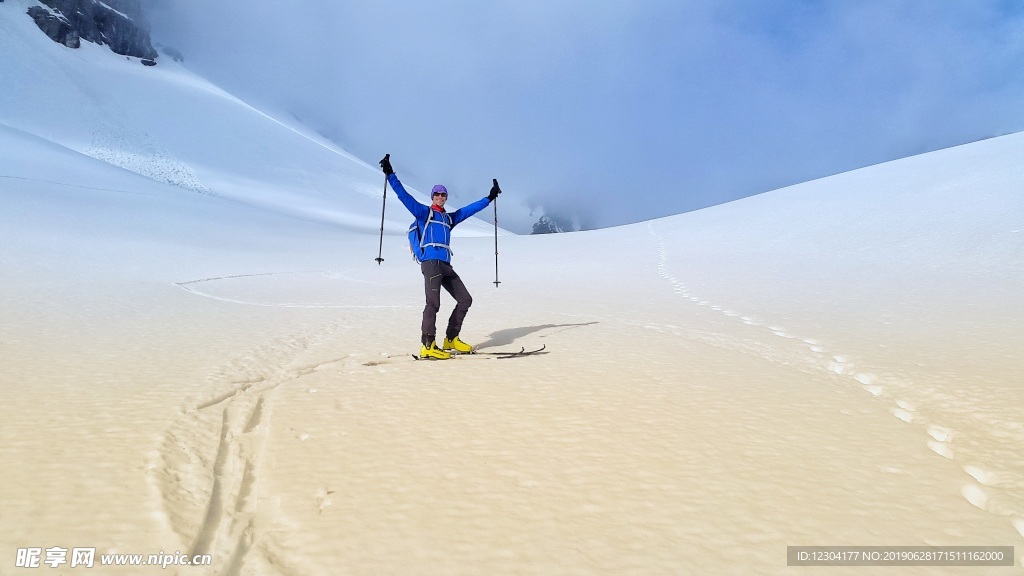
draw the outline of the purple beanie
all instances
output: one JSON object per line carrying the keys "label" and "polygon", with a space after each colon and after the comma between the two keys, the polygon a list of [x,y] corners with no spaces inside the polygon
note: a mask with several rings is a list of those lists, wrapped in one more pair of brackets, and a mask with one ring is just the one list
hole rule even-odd
{"label": "purple beanie", "polygon": [[433,186],[431,193],[431,195],[437,194],[438,193],[442,193],[447,194],[447,190],[446,190],[445,186],[441,185],[442,184],[438,184]]}

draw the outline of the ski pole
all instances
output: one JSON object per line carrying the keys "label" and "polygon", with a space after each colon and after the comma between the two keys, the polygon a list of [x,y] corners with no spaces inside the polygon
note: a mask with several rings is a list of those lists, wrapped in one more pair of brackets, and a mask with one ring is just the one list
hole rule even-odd
{"label": "ski pole", "polygon": [[[494,216],[495,238],[495,279],[494,283],[497,288],[500,283],[498,276],[498,235],[497,198],[496,196],[493,202],[494,206]],[[496,179],[493,179],[493,184],[495,188],[500,188]]]}
{"label": "ski pole", "polygon": [[[382,212],[380,232],[380,237],[379,252],[378,256],[375,260],[379,265],[383,262],[382,253],[383,234],[386,202],[387,180],[387,175],[385,174],[382,205]],[[385,155],[384,161],[389,161],[389,153]]]}

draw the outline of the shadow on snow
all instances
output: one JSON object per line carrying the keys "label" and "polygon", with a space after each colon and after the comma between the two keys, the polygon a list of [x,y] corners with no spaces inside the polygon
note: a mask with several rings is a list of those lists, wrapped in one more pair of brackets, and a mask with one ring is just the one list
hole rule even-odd
{"label": "shadow on snow", "polygon": [[599,322],[586,322],[588,323],[566,324],[548,324],[515,328],[504,329],[491,333],[488,340],[481,343],[476,346],[477,350],[513,344],[518,339],[540,331],[551,329],[559,329],[539,337],[543,338],[562,331],[595,324]]}

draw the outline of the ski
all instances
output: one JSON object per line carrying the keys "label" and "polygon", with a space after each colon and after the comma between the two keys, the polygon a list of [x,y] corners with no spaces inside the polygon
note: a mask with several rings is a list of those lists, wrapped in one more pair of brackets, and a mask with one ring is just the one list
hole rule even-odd
{"label": "ski", "polygon": [[532,350],[526,350],[525,347],[521,347],[518,351],[513,350],[486,352],[473,351],[468,353],[456,353],[452,356],[485,356],[494,357],[497,359],[501,359],[540,354],[545,352],[546,344],[539,348]]}
{"label": "ski", "polygon": [[496,359],[506,359],[522,357],[526,356],[546,354],[546,344],[540,348],[533,350],[526,350],[524,349],[518,352],[507,354],[502,355],[498,355]]}
{"label": "ski", "polygon": [[[517,351],[513,350],[489,352],[479,352],[475,351],[466,353],[451,352],[451,358],[471,356],[478,356],[493,359],[506,359],[534,355],[546,354],[546,344],[539,348],[531,350],[526,350],[524,346]],[[423,360],[431,361],[440,360],[435,358],[422,358],[415,354],[412,354],[413,359],[418,361]]]}
{"label": "ski", "polygon": [[519,354],[525,352],[525,348],[521,347],[520,351],[505,351],[483,352],[474,351],[463,353],[456,353],[462,355],[473,355],[496,356],[512,354]]}
{"label": "ski", "polygon": [[445,359],[436,358],[430,357],[421,357],[415,354],[411,354],[412,358],[417,361],[441,361],[450,359],[455,357],[457,355],[452,355],[451,358]]}

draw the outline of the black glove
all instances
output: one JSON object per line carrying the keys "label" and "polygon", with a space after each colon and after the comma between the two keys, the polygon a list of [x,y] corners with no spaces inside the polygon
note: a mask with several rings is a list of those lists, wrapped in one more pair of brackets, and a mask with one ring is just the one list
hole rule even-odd
{"label": "black glove", "polygon": [[394,172],[391,165],[389,160],[390,154],[386,154],[385,156],[379,163],[382,169],[386,176],[393,174]]}
{"label": "black glove", "polygon": [[488,196],[488,200],[492,202],[497,199],[498,195],[502,192],[500,188],[496,179],[493,179],[493,185],[490,191]]}

